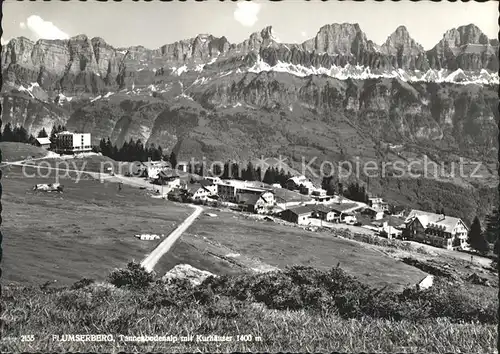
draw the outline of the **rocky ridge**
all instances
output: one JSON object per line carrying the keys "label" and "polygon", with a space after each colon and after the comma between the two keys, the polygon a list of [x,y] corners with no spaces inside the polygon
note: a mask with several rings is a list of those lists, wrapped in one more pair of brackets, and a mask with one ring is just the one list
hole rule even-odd
{"label": "rocky ridge", "polygon": [[[266,70],[285,71],[295,75],[323,74],[341,79],[352,78],[397,77],[406,81],[429,81],[476,82],[482,84],[498,84],[498,42],[491,40],[472,24],[447,31],[433,49],[426,51],[410,35],[404,26],[398,27],[381,46],[368,39],[358,24],[329,24],[320,28],[316,36],[300,44],[279,43],[273,34],[272,27],[266,27],[262,31],[251,34],[249,38],[241,43],[232,44],[224,37],[217,37],[207,34],[165,45],[153,50],[138,46],[126,48],[115,48],[98,37],[91,39],[84,35],[79,35],[66,40],[40,40],[35,43],[24,37],[15,38],[2,48],[2,71],[5,83],[15,86],[36,82],[45,90],[61,92],[65,94],[83,92],[97,93],[131,87],[132,85],[152,82],[158,73],[181,74],[187,71],[203,72],[207,69],[221,70],[262,71]],[[458,76],[457,69],[464,73]]]}

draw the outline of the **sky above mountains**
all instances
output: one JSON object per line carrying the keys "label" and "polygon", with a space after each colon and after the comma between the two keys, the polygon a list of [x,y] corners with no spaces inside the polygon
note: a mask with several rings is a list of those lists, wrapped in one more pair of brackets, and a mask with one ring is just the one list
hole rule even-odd
{"label": "sky above mountains", "polygon": [[273,31],[280,41],[288,43],[298,43],[313,37],[323,25],[334,23],[358,23],[369,39],[381,45],[400,24],[406,26],[411,36],[426,49],[431,49],[442,37],[445,31],[463,25],[474,23],[490,38],[498,38],[498,2],[490,1],[485,3],[469,2],[374,2],[304,1],[292,0],[279,2],[257,1],[220,2],[215,0],[202,2],[134,2],[127,0],[120,2],[82,2],[70,1],[32,2],[3,1],[2,44],[12,38],[22,36],[35,40],[42,38],[49,39],[63,39],[80,34],[85,34],[90,37],[101,37],[115,47],[142,45],[148,48],[157,48],[164,44],[194,37],[202,32],[225,37],[232,43],[241,42],[251,34],[269,25],[273,26]]}

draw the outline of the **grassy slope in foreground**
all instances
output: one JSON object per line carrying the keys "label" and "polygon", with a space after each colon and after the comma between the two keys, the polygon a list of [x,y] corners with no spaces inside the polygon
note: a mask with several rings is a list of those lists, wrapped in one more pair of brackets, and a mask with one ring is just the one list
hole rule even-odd
{"label": "grassy slope in foreground", "polygon": [[[2,315],[5,325],[1,349],[7,351],[70,351],[117,352],[122,351],[161,352],[229,352],[328,351],[362,352],[424,352],[435,353],[458,352],[495,352],[496,340],[496,289],[474,286],[474,292],[466,293],[443,283],[437,289],[405,295],[373,294],[372,290],[337,269],[327,273],[308,268],[297,268],[280,273],[207,279],[200,287],[192,288],[180,283],[167,288],[160,284],[138,289],[117,288],[107,283],[95,284],[79,289],[58,289],[42,291],[36,288],[6,287],[1,302],[6,311]],[[120,335],[135,336],[169,335],[174,336],[203,335],[234,336],[230,342],[189,342],[185,343],[157,342],[124,342]],[[52,335],[75,334],[113,334],[116,342],[108,343],[84,342],[59,342],[51,340]],[[5,337],[15,337],[27,333],[35,334],[35,342],[6,341]],[[247,342],[236,341],[235,335],[251,335],[261,339]],[[283,305],[297,310],[282,309]]]}
{"label": "grassy slope in foreground", "polygon": [[2,224],[4,260],[2,265],[3,281],[13,281],[25,283],[39,283],[56,280],[61,283],[71,283],[83,277],[102,279],[114,268],[123,266],[132,259],[140,261],[155,247],[158,241],[141,241],[133,236],[138,233],[154,233],[167,235],[184,219],[192,212],[190,208],[149,197],[146,192],[133,187],[124,186],[120,192],[115,183],[103,183],[88,179],[76,183],[68,178],[60,181],[65,186],[63,194],[31,191],[34,184],[41,183],[53,183],[55,178],[28,178],[22,176],[20,167],[11,166],[3,169]]}
{"label": "grassy slope in foreground", "polygon": [[299,228],[262,221],[247,219],[240,214],[224,211],[216,212],[217,217],[213,218],[202,215],[186,232],[183,236],[183,240],[189,244],[191,238],[195,235],[217,242],[237,253],[256,258],[267,264],[281,268],[296,264],[311,266],[323,269],[328,269],[338,264],[350,274],[355,276],[368,284],[380,286],[387,285],[391,288],[400,289],[416,283],[426,276],[426,273],[392,258],[375,249],[370,249],[369,245],[365,245],[348,240],[335,237],[329,232],[309,232]]}

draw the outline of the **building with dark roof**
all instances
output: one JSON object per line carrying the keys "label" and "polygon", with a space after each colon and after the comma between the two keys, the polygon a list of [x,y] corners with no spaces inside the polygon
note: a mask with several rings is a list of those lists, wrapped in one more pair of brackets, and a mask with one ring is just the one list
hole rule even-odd
{"label": "building with dark roof", "polygon": [[284,210],[280,213],[281,219],[301,225],[309,224],[309,218],[313,216],[314,211],[314,207],[309,205],[304,206],[300,206]]}
{"label": "building with dark roof", "polygon": [[237,201],[240,206],[242,210],[245,210],[250,212],[263,213],[267,211],[275,205],[275,200],[274,195],[271,191],[267,191],[259,194],[249,193],[241,193],[237,194]]}
{"label": "building with dark roof", "polygon": [[417,210],[412,210],[405,221],[406,226],[405,233],[408,238],[420,242],[432,244],[432,245],[449,249],[456,248],[465,248],[469,229],[463,221],[459,218]]}

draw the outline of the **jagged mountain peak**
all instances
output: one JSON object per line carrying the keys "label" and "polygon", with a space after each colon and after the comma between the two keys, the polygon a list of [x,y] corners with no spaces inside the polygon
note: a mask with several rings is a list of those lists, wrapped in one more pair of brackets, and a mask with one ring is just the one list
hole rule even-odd
{"label": "jagged mountain peak", "polygon": [[358,23],[333,23],[331,24],[327,24],[321,27],[318,32],[319,33],[326,31],[330,31],[333,30],[337,31],[348,30],[361,31],[361,29]]}
{"label": "jagged mountain peak", "polygon": [[[149,85],[153,78],[170,74],[181,75],[189,71],[211,76],[215,70],[222,74],[269,71],[280,71],[300,76],[315,75],[326,75],[343,79],[350,77],[362,79],[377,77],[403,77],[408,81],[419,80],[429,69],[446,70],[450,73],[462,68],[468,79],[476,77],[482,68],[491,72],[498,71],[498,53],[491,45],[460,45],[464,43],[490,42],[475,25],[464,26],[448,31],[436,49],[427,51],[411,37],[405,26],[399,26],[380,48],[370,40],[356,23],[333,23],[321,27],[316,36],[300,44],[285,44],[278,41],[271,25],[249,35],[248,39],[238,44],[230,44],[226,38],[204,33],[154,49],[149,49],[139,45],[126,48],[116,48],[108,44],[100,37],[89,38],[85,35],[78,35],[66,40],[41,40],[35,44],[26,38],[13,39],[2,51],[2,72],[6,74],[6,82],[23,83],[39,82],[47,91],[57,89],[61,85],[70,96],[74,91],[82,89],[88,92],[99,92],[105,88],[111,90],[127,87],[142,80]],[[89,75],[89,80],[78,74],[82,72]],[[452,47],[445,45],[448,41],[454,42]],[[434,71],[430,71],[428,76],[434,78]],[[499,80],[494,76],[492,82]],[[41,81],[45,74],[48,78]]]}
{"label": "jagged mountain peak", "polygon": [[34,44],[35,42],[26,37],[22,36],[20,36],[18,37],[12,38],[9,42],[9,43],[18,42],[25,42],[32,43]]}
{"label": "jagged mountain peak", "polygon": [[69,38],[69,41],[88,41],[89,39],[87,35],[85,34],[80,34],[73,36]]}
{"label": "jagged mountain peak", "polygon": [[409,32],[405,26],[401,25],[389,36],[385,43],[386,43],[392,39],[396,39],[404,41],[414,41]]}
{"label": "jagged mountain peak", "polygon": [[407,26],[401,25],[396,28],[395,33],[402,35],[409,35],[409,33],[406,27]]}
{"label": "jagged mountain peak", "polygon": [[448,30],[444,35],[443,38],[439,44],[446,45],[449,47],[459,47],[463,45],[471,44],[475,44],[488,45],[489,41],[488,37],[474,24],[468,24],[460,27]]}
{"label": "jagged mountain peak", "polygon": [[260,34],[263,39],[267,39],[274,40],[276,37],[273,32],[273,29],[271,25],[267,26],[261,30]]}
{"label": "jagged mountain peak", "polygon": [[273,41],[275,41],[276,37],[272,26],[271,27],[270,25],[265,27],[261,30],[256,32],[254,32],[249,36],[249,40]]}
{"label": "jagged mountain peak", "polygon": [[352,53],[353,49],[355,51],[360,48],[367,48],[371,50],[375,47],[374,42],[368,41],[365,34],[357,23],[335,23],[322,26],[319,30],[315,37],[308,40],[302,43],[302,48],[308,51],[312,51],[320,53],[335,54],[333,55]]}
{"label": "jagged mountain peak", "polygon": [[410,51],[418,53],[423,53],[425,48],[413,39],[405,26],[400,26],[390,35],[382,46],[382,49],[389,53],[397,51]]}

